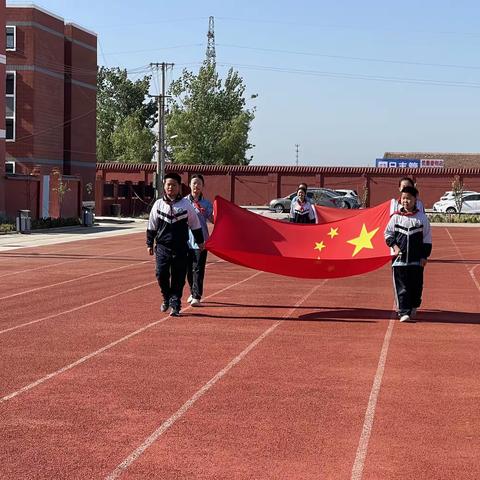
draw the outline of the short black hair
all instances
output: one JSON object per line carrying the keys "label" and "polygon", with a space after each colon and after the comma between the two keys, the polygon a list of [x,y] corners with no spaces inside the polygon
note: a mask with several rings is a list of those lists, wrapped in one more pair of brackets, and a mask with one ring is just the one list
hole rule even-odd
{"label": "short black hair", "polygon": [[172,179],[178,182],[179,186],[181,183],[181,177],[178,173],[172,172],[168,173],[164,176],[164,182],[168,179]]}
{"label": "short black hair", "polygon": [[[308,185],[304,182],[300,182],[302,183],[299,183],[298,188],[301,188],[308,189]],[[305,187],[302,187],[303,186]]]}
{"label": "short black hair", "polygon": [[301,187],[300,186],[297,190],[297,194],[299,190],[302,190],[306,195],[307,191],[305,188]]}
{"label": "short black hair", "polygon": [[414,187],[406,186],[408,187],[404,187],[401,191],[401,193],[408,193],[410,194],[416,198],[418,195],[418,190]]}
{"label": "short black hair", "polygon": [[399,182],[398,186],[400,187],[402,182],[407,181],[411,184],[412,187],[415,187],[415,183],[412,178],[408,177],[402,177],[399,181]]}
{"label": "short black hair", "polygon": [[198,173],[191,175],[190,181],[191,181],[196,178],[201,180],[203,185],[204,184],[205,184],[204,178],[203,175],[202,175]]}

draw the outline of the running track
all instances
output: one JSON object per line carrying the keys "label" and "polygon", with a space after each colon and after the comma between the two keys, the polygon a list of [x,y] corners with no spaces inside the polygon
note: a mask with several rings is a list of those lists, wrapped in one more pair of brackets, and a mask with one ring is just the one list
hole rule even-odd
{"label": "running track", "polygon": [[392,319],[393,299],[389,266],[365,276],[326,281],[304,281],[252,271],[209,257],[205,305],[199,309],[186,308],[180,318],[170,318],[159,312],[159,297],[151,258],[146,255],[143,235],[134,234],[0,253],[0,479],[364,479],[480,479],[480,278],[479,229],[434,227],[434,255],[427,269],[423,308],[417,324],[403,325]]}

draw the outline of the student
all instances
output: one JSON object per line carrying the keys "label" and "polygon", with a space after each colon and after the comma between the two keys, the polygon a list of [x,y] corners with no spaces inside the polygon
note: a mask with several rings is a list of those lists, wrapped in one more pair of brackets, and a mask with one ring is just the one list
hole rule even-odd
{"label": "student", "polygon": [[[314,222],[312,223],[318,223],[318,219],[316,210],[314,206],[315,204],[314,198],[309,198],[307,192],[308,194],[308,185],[304,182],[303,182],[298,185],[297,192],[298,192],[298,189],[304,189],[306,193],[305,194],[306,201],[312,204],[313,208],[314,216]],[[293,197],[292,203],[298,199],[298,193],[297,194],[294,198]]]}
{"label": "student", "polygon": [[303,188],[299,188],[297,191],[297,196],[293,199],[291,203],[290,212],[289,216],[290,222],[306,224],[311,223],[315,223],[315,218],[314,206],[307,200],[306,195],[306,190]]}
{"label": "student", "polygon": [[387,226],[384,234],[386,243],[396,256],[392,262],[394,293],[396,297],[397,311],[401,322],[414,322],[417,308],[421,305],[423,282],[424,267],[431,252],[432,246],[432,240],[430,224],[424,212],[419,211],[416,205],[417,189],[411,186],[407,186],[402,189],[400,199],[401,209],[393,214]]}
{"label": "student", "polygon": [[190,202],[180,196],[181,178],[176,172],[165,175],[164,184],[164,195],[155,202],[150,213],[147,229],[147,248],[150,255],[156,254],[156,275],[163,299],[160,309],[164,313],[171,307],[171,316],[180,316],[181,301],[187,269],[189,227],[200,250],[204,247],[204,242],[201,225],[197,215]]}
{"label": "student", "polygon": [[[190,288],[191,295],[189,296],[188,301],[192,306],[199,306],[203,293],[203,287],[207,254],[206,250],[200,249],[193,235],[191,229],[189,232],[187,278]],[[206,242],[209,236],[207,221],[213,222],[213,207],[211,202],[203,197],[204,177],[200,174],[193,174],[190,181],[191,194],[185,197],[193,206],[199,219],[202,229],[203,237]]]}
{"label": "student", "polygon": [[[409,177],[404,177],[400,179],[398,184],[399,188],[399,192],[402,192],[403,188],[408,186],[411,187],[416,188],[413,179]],[[418,210],[424,213],[425,213],[425,208],[423,203],[418,197],[416,201],[416,206]],[[401,208],[400,199],[398,199],[393,202],[392,211],[392,213],[400,209]]]}

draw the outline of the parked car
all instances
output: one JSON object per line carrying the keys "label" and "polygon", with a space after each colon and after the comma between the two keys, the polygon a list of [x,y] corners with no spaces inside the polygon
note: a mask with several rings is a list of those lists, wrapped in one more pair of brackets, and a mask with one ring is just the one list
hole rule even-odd
{"label": "parked car", "polygon": [[[456,198],[455,197],[455,192],[453,191],[446,191],[442,196],[440,199],[440,201],[452,199]],[[463,193],[463,195],[465,195],[473,193],[477,193],[479,192],[464,190]]]}
{"label": "parked car", "polygon": [[[334,208],[349,208],[343,197],[340,197],[330,190],[321,188],[309,188],[307,191],[307,198],[313,203],[317,205],[326,206]],[[290,211],[291,202],[298,192],[294,192],[285,197],[274,199],[269,203],[269,209],[278,213],[286,212]]]}
{"label": "parked car", "polygon": [[353,197],[358,199],[358,194],[356,190],[339,189],[335,189],[335,190],[338,194],[342,196]]}
{"label": "parked car", "polygon": [[[461,213],[480,213],[480,193],[475,192],[467,194],[462,197],[462,204]],[[445,200],[441,200],[437,202],[433,205],[433,209],[435,212],[458,213],[458,209],[454,198],[449,198]]]}
{"label": "parked car", "polygon": [[[341,198],[345,204],[344,208],[351,208],[353,209],[360,208],[360,203],[357,197],[353,196],[350,192],[356,192],[353,190],[334,190],[325,188],[325,193],[332,197]],[[343,193],[347,191],[349,193]]]}

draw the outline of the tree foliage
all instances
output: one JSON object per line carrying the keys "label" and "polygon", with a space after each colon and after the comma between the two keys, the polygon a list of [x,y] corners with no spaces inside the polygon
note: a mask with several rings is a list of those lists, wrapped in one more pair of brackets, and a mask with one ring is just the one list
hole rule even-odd
{"label": "tree foliage", "polygon": [[146,128],[137,114],[133,114],[126,117],[115,130],[111,136],[111,140],[116,161],[127,163],[150,163],[154,152],[154,146],[156,138],[154,134],[150,129]]}
{"label": "tree foliage", "polygon": [[[149,91],[151,76],[146,76],[135,81],[129,80],[126,69],[100,67],[97,74],[97,158],[99,162],[118,161],[129,161],[133,162],[150,161],[146,156],[147,150],[151,152],[155,143],[155,138],[150,129],[155,125],[157,116],[157,107],[154,99],[146,100]],[[132,145],[142,146],[138,156],[133,155]],[[126,125],[134,126],[133,131],[126,132]],[[151,141],[148,149],[145,144],[147,140]],[[124,137],[119,132],[129,133]]]}
{"label": "tree foliage", "polygon": [[230,69],[223,83],[215,69],[215,64],[211,62],[204,62],[197,75],[185,70],[180,78],[171,84],[168,94],[172,97],[170,110],[166,118],[166,135],[170,158],[174,163],[189,164],[232,164],[247,165],[253,157],[246,158],[246,152],[254,146],[248,142],[248,135],[254,115],[254,109],[247,110],[244,95],[246,87],[238,73]]}

